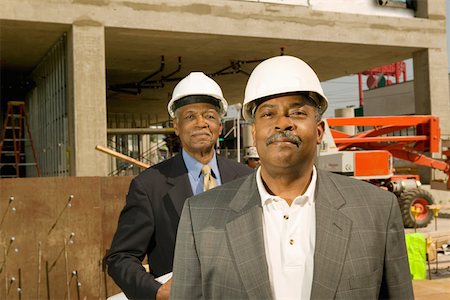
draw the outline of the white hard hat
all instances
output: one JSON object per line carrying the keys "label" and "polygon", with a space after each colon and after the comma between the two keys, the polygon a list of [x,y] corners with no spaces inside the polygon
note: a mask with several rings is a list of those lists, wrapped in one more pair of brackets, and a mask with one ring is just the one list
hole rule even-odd
{"label": "white hard hat", "polygon": [[246,149],[246,153],[245,154],[244,159],[253,158],[259,158],[259,157],[256,147],[251,146]]}
{"label": "white hard hat", "polygon": [[325,111],[328,105],[328,100],[324,94],[319,80],[316,74],[311,67],[299,58],[291,56],[276,56],[268,59],[260,63],[252,72],[246,85],[244,102],[243,107],[243,117],[248,121],[253,119],[253,109],[262,102],[257,101],[262,101],[267,100],[275,96],[290,93],[301,93],[305,92],[311,99],[315,101],[321,114]]}
{"label": "white hard hat", "polygon": [[174,118],[176,109],[187,104],[196,103],[210,103],[220,108],[218,113],[223,114],[227,111],[228,104],[224,97],[220,86],[212,79],[202,72],[192,72],[180,81],[175,87],[172,94],[172,97],[167,106],[168,111],[171,117]]}

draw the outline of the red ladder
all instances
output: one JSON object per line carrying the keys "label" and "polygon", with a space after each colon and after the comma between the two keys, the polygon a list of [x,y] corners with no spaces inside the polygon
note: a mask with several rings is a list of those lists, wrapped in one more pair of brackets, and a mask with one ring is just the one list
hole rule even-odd
{"label": "red ladder", "polygon": [[[7,109],[5,117],[2,135],[2,139],[0,142],[0,177],[20,177],[20,166],[36,166],[37,176],[41,176],[40,169],[38,163],[35,149],[33,144],[29,127],[27,114],[25,108],[25,103],[22,101],[9,101],[7,104]],[[28,140],[31,146],[34,162],[30,163],[25,163],[25,144]],[[15,173],[10,171],[10,174],[6,174],[2,169],[6,166],[11,166],[15,169]],[[24,135],[24,126],[27,132]]]}

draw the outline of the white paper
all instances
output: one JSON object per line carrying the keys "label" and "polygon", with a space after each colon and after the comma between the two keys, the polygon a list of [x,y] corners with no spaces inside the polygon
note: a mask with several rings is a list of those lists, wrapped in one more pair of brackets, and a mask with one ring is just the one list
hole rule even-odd
{"label": "white paper", "polygon": [[155,278],[155,280],[162,284],[166,283],[168,280],[172,278],[173,271],[169,273],[165,274],[157,278]]}
{"label": "white paper", "polygon": [[128,300],[128,299],[123,292],[122,293],[116,294],[107,298],[107,300]]}
{"label": "white paper", "polygon": [[[162,284],[166,283],[168,280],[172,278],[172,272],[165,274],[157,278],[155,278],[155,280]],[[107,298],[107,300],[128,300],[124,293],[121,293],[114,295]]]}

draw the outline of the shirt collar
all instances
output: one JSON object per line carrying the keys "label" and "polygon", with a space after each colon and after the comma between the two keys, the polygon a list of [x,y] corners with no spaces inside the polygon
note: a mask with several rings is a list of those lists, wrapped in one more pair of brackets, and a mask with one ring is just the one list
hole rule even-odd
{"label": "shirt collar", "polygon": [[[266,189],[263,183],[260,172],[261,167],[258,167],[256,174],[257,187],[260,195],[262,205],[264,206],[269,200],[281,200],[282,198],[278,196],[275,195],[271,195]],[[314,203],[315,191],[317,180],[317,174],[315,166],[313,164],[313,172],[311,180],[307,189],[303,195],[299,195],[296,197],[302,196],[306,196],[307,202],[305,202],[310,204]]]}
{"label": "shirt collar", "polygon": [[[182,150],[182,156],[189,174],[195,181],[198,181],[200,177],[201,171],[203,164],[198,161],[187,153],[187,152]],[[217,179],[218,177],[219,171],[215,152],[214,150],[212,159],[208,162],[208,164],[211,168],[213,177]]]}

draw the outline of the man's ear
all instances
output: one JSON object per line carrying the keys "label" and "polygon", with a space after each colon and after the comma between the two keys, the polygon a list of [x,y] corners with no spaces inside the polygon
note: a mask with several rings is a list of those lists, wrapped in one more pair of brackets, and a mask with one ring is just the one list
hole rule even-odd
{"label": "man's ear", "polygon": [[256,134],[255,124],[253,121],[252,126],[252,132],[253,146],[256,147],[256,140],[255,136]]}
{"label": "man's ear", "polygon": [[175,133],[178,137],[179,136],[178,127],[178,120],[179,119],[175,118],[173,120],[173,127],[175,131]]}
{"label": "man's ear", "polygon": [[317,123],[317,139],[316,143],[319,144],[321,144],[324,134],[325,128],[325,124],[323,120],[321,120],[321,121]]}

